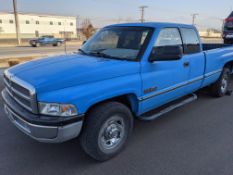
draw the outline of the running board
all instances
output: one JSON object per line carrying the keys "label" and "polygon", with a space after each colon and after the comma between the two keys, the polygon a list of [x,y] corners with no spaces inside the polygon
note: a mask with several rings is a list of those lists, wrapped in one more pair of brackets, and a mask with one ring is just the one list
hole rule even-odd
{"label": "running board", "polygon": [[146,114],[148,115],[144,115],[140,117],[139,118],[139,119],[147,121],[150,121],[155,119],[163,115],[176,109],[192,102],[196,100],[197,100],[197,95],[195,94],[191,94],[191,95],[184,97],[181,99],[177,100],[173,102],[171,102],[172,104],[167,107],[160,107],[160,108],[159,112],[157,109],[157,112],[152,112],[154,113],[150,112]]}

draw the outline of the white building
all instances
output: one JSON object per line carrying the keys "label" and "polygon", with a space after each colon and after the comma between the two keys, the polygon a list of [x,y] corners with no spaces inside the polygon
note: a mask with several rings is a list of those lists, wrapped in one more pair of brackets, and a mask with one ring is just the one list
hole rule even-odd
{"label": "white building", "polygon": [[[64,33],[66,38],[76,38],[77,36],[76,23],[76,17],[68,16],[63,16],[49,15],[41,14],[23,13],[19,13],[18,16],[19,19],[20,33],[21,38],[33,38],[38,37],[44,35],[52,35],[59,38],[64,38]],[[6,13],[2,12],[1,14],[0,12],[0,38],[8,39],[17,37],[16,36],[15,21],[14,14],[12,13]]]}

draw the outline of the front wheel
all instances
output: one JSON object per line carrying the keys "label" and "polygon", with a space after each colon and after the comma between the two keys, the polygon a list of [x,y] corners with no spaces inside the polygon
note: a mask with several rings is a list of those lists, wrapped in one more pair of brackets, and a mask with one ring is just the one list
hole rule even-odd
{"label": "front wheel", "polygon": [[217,97],[221,97],[225,95],[229,89],[230,81],[230,69],[226,67],[225,67],[222,72],[220,77],[211,87],[211,91],[213,96]]}
{"label": "front wheel", "polygon": [[131,112],[128,107],[120,103],[116,102],[110,102],[99,105],[91,111],[87,117],[80,139],[81,145],[85,152],[90,156],[96,160],[101,161],[105,161],[110,159],[116,155],[124,148],[125,144],[131,133],[133,128],[133,118]]}

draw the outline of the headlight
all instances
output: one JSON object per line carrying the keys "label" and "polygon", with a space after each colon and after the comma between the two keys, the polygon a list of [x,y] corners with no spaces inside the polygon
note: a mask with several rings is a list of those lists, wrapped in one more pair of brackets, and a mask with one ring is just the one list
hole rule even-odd
{"label": "headlight", "polygon": [[75,106],[71,104],[64,104],[48,103],[39,103],[39,108],[40,114],[55,116],[63,116],[65,117],[74,116],[78,114],[77,110]]}

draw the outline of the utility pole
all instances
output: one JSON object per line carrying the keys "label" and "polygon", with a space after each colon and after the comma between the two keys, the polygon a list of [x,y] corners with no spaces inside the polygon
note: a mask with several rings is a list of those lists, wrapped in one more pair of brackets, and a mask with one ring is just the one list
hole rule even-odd
{"label": "utility pole", "polygon": [[66,39],[67,41],[66,32],[66,23],[67,23],[65,19],[63,22],[63,24],[64,32],[63,30],[64,38],[63,36],[64,42],[64,51],[66,55],[67,53],[67,46]]}
{"label": "utility pole", "polygon": [[191,15],[192,17],[192,25],[196,26],[194,25],[197,25],[195,23],[196,17],[200,14],[195,13]]}
{"label": "utility pole", "polygon": [[79,26],[80,17],[81,16],[77,15],[76,21],[77,23],[77,27],[76,25],[77,29],[77,39],[81,38],[80,37],[79,29],[80,25]]}
{"label": "utility pole", "polygon": [[15,19],[16,34],[17,38],[18,45],[22,44],[21,43],[20,31],[19,24],[18,16],[17,7],[17,0],[13,0],[14,15]]}
{"label": "utility pole", "polygon": [[148,6],[143,5],[145,6],[140,6],[139,8],[141,12],[141,20],[140,18],[141,23],[144,23],[145,21],[144,16],[145,12],[145,8],[148,8]]}

